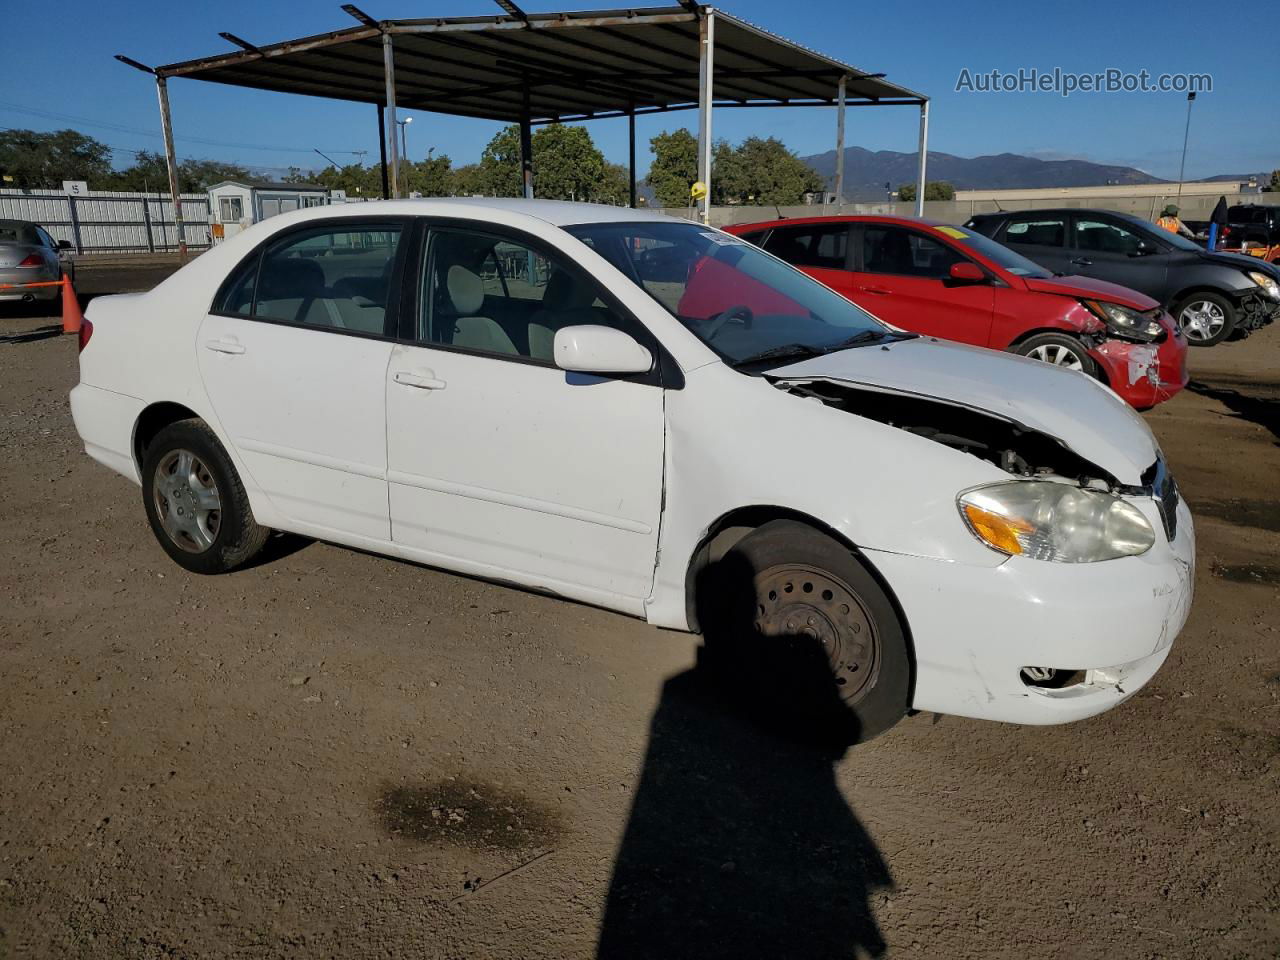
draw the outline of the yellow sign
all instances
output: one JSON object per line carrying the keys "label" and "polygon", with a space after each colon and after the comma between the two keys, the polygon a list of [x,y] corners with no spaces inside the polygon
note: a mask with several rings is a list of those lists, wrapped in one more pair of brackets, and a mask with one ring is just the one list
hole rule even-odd
{"label": "yellow sign", "polygon": [[939,226],[935,229],[946,235],[957,239],[968,240],[968,235],[961,230],[954,227],[946,226]]}
{"label": "yellow sign", "polygon": [[692,199],[696,200],[700,200],[707,196],[707,186],[701,181],[696,181],[691,185],[690,192]]}

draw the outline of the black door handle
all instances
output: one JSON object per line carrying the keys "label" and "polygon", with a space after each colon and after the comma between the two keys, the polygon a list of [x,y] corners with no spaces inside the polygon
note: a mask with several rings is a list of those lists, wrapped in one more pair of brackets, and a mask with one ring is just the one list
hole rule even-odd
{"label": "black door handle", "polygon": [[1074,265],[1087,266],[1092,265],[1092,260],[1083,257],[1079,258],[1074,258],[1069,261]]}

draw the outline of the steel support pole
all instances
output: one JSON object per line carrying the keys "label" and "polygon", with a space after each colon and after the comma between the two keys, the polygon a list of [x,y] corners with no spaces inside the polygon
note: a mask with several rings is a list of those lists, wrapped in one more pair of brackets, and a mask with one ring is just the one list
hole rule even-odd
{"label": "steel support pole", "polygon": [[178,186],[177,164],[173,139],[170,107],[168,98],[166,78],[162,76],[157,76],[157,88],[161,117],[163,139],[165,152],[170,193],[174,212],[175,234],[180,263],[185,263],[187,259],[187,249],[181,202]]}
{"label": "steel support pole", "polygon": [[377,104],[378,116],[378,137],[380,149],[381,177],[382,199],[390,199],[390,190],[388,168],[387,145],[383,104]]}
{"label": "steel support pole", "polygon": [[926,100],[920,107],[920,129],[919,133],[917,190],[915,204],[915,215],[919,217],[924,214],[924,201],[926,178],[929,105]]}
{"label": "steel support pole", "polygon": [[384,122],[386,132],[383,139],[390,148],[390,167],[389,178],[391,182],[391,197],[400,198],[399,155],[399,148],[396,123],[396,101],[393,40],[389,33],[383,33],[384,72],[386,95],[386,118]]}
{"label": "steel support pole", "polygon": [[714,10],[709,7],[699,21],[699,113],[698,156],[698,178],[706,187],[706,194],[700,202],[702,223],[709,223],[711,200],[712,152],[712,115],[714,60]]}
{"label": "steel support pole", "polygon": [[629,162],[628,166],[629,176],[629,206],[633,209],[637,207],[637,183],[636,160],[636,127],[634,105],[628,109],[629,135]]}
{"label": "steel support pole", "polygon": [[530,91],[527,77],[522,88],[523,100],[523,106],[520,125],[520,152],[523,197],[531,200],[534,196]]}
{"label": "steel support pole", "polygon": [[836,161],[835,174],[835,187],[837,212],[843,207],[844,199],[845,134],[846,96],[846,85],[847,77],[842,76],[838,82],[837,99]]}

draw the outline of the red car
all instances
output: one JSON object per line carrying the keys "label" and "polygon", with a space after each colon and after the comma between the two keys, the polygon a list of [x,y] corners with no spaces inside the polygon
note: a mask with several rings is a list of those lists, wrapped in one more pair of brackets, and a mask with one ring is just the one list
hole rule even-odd
{"label": "red car", "polygon": [[983,235],[964,228],[908,218],[880,216],[847,216],[794,219],[731,226],[725,230],[757,245],[826,284],[888,324],[917,333],[1011,352],[1082,371],[1104,382],[1132,406],[1144,410],[1170,398],[1187,384],[1187,344],[1171,317],[1151,298],[1125,287],[1081,276],[1059,277]]}

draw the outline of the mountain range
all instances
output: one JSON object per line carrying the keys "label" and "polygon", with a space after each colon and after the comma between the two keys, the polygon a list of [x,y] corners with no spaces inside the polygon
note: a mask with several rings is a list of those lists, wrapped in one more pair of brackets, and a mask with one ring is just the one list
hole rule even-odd
{"label": "mountain range", "polygon": [[[946,181],[958,189],[995,189],[1094,186],[1110,184],[1146,184],[1169,182],[1129,166],[1101,164],[1079,159],[1050,160],[1010,153],[968,158],[931,150],[928,154],[927,176],[930,181]],[[885,199],[887,182],[895,190],[900,184],[914,182],[916,175],[916,154],[892,151],[870,151],[857,146],[845,148],[845,194],[847,199],[870,201]],[[829,187],[834,188],[836,154],[834,150],[801,158],[827,180]],[[1219,175],[1204,180],[1235,180],[1235,175]]]}

